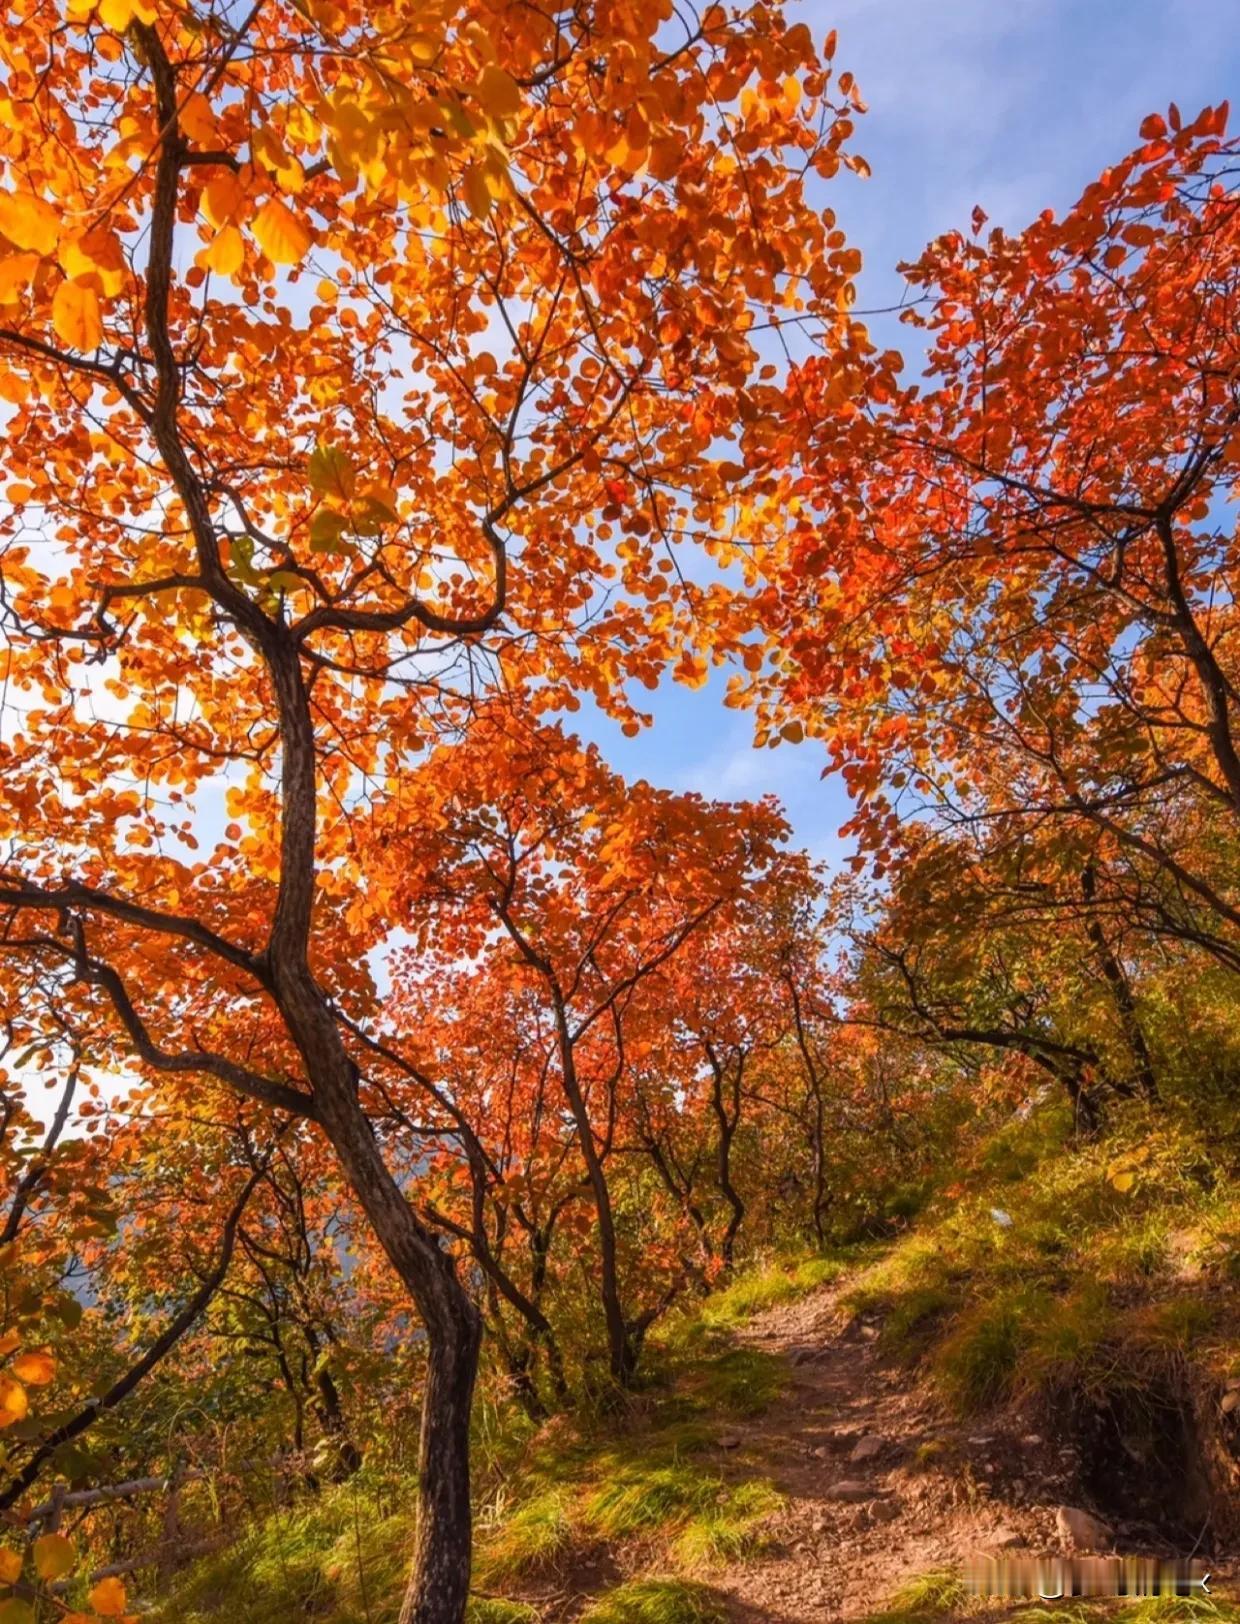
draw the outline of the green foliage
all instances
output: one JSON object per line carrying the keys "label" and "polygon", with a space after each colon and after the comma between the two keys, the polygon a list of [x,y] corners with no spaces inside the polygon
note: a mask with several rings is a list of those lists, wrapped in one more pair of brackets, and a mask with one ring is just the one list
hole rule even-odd
{"label": "green foliage", "polygon": [[646,1578],[628,1581],[596,1599],[581,1616],[581,1624],[721,1624],[727,1615],[721,1599],[705,1585],[679,1578]]}
{"label": "green foliage", "polygon": [[150,1617],[162,1624],[222,1624],[243,1618],[247,1624],[285,1624],[290,1617],[331,1619],[331,1624],[369,1624],[394,1607],[403,1587],[409,1532],[408,1515],[391,1513],[377,1499],[351,1484],[329,1491],[307,1506],[275,1513],[253,1526],[226,1550],[202,1559],[185,1572]]}

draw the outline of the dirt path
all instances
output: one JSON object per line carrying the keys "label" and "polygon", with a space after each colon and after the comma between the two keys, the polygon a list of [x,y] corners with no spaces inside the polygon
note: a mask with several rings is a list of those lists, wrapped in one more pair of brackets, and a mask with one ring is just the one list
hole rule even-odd
{"label": "dirt path", "polygon": [[1062,1550],[1054,1515],[1077,1474],[1072,1450],[1033,1433],[1001,1433],[952,1421],[902,1371],[886,1368],[877,1351],[877,1325],[846,1318],[830,1288],[797,1303],[776,1308],[751,1323],[741,1338],[789,1360],[791,1381],[785,1396],[757,1419],[737,1425],[722,1439],[730,1462],[771,1478],[788,1502],[773,1524],[773,1549],[711,1578],[728,1597],[737,1624],[783,1624],[875,1613],[902,1584],[980,1553]]}

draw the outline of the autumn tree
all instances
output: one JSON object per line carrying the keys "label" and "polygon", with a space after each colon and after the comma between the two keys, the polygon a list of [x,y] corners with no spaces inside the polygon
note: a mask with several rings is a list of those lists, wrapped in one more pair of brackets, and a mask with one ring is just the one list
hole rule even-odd
{"label": "autumn tree", "polygon": [[[453,747],[454,793],[435,830],[427,828],[446,760],[434,759],[375,807],[394,893],[423,899],[421,940],[394,958],[394,1013],[419,1046],[384,1044],[381,1058],[399,1065],[463,1147],[478,1204],[468,1224],[456,1223],[491,1280],[554,1354],[549,1327],[501,1270],[490,1222],[518,1223],[539,1259],[565,1198],[588,1192],[598,1250],[598,1291],[610,1379],[621,1387],[632,1382],[646,1331],[676,1291],[676,1276],[651,1292],[657,1273],[649,1247],[625,1263],[610,1180],[632,1116],[629,1046],[649,1046],[650,1029],[677,1019],[682,965],[693,980],[708,979],[714,946],[770,883],[787,827],[772,805],[714,803],[625,781],[557,728],[524,724],[509,706],[497,704],[476,718],[469,740]],[[648,1300],[633,1303],[641,1279]]]}
{"label": "autumn tree", "polygon": [[[1061,218],[1047,211],[1022,233],[989,230],[979,210],[970,233],[948,232],[908,267],[907,324],[929,348],[925,387],[904,382],[898,353],[877,351],[858,324],[848,351],[807,360],[788,387],[804,435],[786,442],[794,465],[780,475],[792,512],[787,545],[771,569],[762,612],[781,640],[775,664],[747,681],[766,728],[803,727],[824,740],[859,804],[854,829],[881,867],[900,844],[904,821],[927,817],[966,830],[985,820],[1010,847],[1036,837],[1061,871],[1060,905],[1079,912],[1096,903],[1101,927],[1128,896],[1146,929],[1197,943],[1224,962],[1234,962],[1237,901],[1231,864],[1239,792],[1234,608],[1237,569],[1234,494],[1240,439],[1236,307],[1240,281],[1240,207],[1224,106],[1185,122],[1176,108],[1143,124],[1140,147],[1103,173]],[[774,452],[755,439],[749,461],[766,473]]]}
{"label": "autumn tree", "polygon": [[[230,1088],[257,1109],[316,1125],[425,1324],[428,1348],[417,1543],[404,1620],[459,1619],[469,1571],[468,1421],[480,1331],[476,1304],[394,1175],[371,1121],[379,1105],[350,1025],[380,996],[368,966],[391,924],[370,882],[369,796],[467,722],[475,696],[496,686],[549,707],[587,695],[634,728],[628,679],[703,678],[702,634],[738,641],[723,583],[676,567],[676,550],[697,537],[723,563],[743,549],[718,451],[739,420],[780,413],[753,336],[773,308],[845,297],[851,265],[832,260],[834,223],[807,200],[805,178],[848,163],[852,81],[836,85],[808,30],[766,5],[698,15],[600,5],[547,13],[488,3],[381,10],[320,0],[210,17],[144,0],[89,7],[28,0],[5,25],[0,143],[0,390],[9,406],[2,591],[7,651],[2,803],[6,964],[38,962],[88,1031],[92,1058],[202,1089]],[[224,828],[203,814],[204,796],[228,793]]]}

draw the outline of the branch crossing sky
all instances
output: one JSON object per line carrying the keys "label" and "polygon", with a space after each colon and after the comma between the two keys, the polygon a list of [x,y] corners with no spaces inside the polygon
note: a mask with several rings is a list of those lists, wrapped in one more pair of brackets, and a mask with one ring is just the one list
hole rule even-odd
{"label": "branch crossing sky", "polygon": [[[1235,0],[809,0],[797,10],[819,38],[837,28],[836,70],[854,72],[869,110],[859,121],[854,146],[874,167],[868,181],[842,175],[825,192],[850,239],[864,254],[858,305],[872,309],[898,302],[903,285],[894,267],[946,230],[968,228],[973,205],[981,205],[992,223],[1018,231],[1047,206],[1062,213],[1101,170],[1136,146],[1141,118],[1176,101],[1186,117],[1230,97],[1232,133],[1240,126],[1240,15]],[[643,700],[656,725],[633,740],[586,707],[569,723],[600,744],[609,760],[626,775],[719,798],[753,797],[772,790],[786,804],[798,843],[833,863],[848,849],[837,834],[850,809],[840,782],[821,778],[823,752],[812,743],[754,751],[750,716],[723,707],[726,673],[715,673],[705,688],[691,692],[668,681]],[[900,348],[915,367],[914,334],[895,318],[870,320],[883,345]]]}

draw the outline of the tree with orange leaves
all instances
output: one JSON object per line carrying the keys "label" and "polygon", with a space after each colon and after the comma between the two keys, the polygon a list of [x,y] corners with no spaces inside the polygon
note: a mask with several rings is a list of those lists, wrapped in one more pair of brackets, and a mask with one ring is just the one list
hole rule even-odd
{"label": "tree with orange leaves", "polygon": [[[312,1122],[322,1133],[427,1330],[418,1539],[402,1620],[459,1620],[469,1574],[468,1424],[480,1322],[452,1258],[406,1197],[373,1127],[379,1102],[355,1028],[381,997],[367,961],[390,937],[393,915],[375,881],[371,799],[469,721],[478,694],[501,687],[539,707],[576,704],[581,691],[636,728],[626,681],[704,677],[698,639],[739,639],[724,584],[677,570],[676,550],[697,537],[724,564],[745,551],[717,441],[781,411],[778,392],[759,385],[754,329],[773,307],[846,302],[850,272],[803,183],[846,162],[855,92],[808,34],[766,4],[672,21],[665,6],[532,10],[484,0],[390,8],[311,0],[205,15],[158,0],[22,0],[0,42],[0,390],[10,410],[0,586],[7,649],[0,810],[7,846],[0,883],[6,967],[38,962],[86,1032],[93,1063],[134,1069],[176,1093],[229,1089],[258,1111]],[[204,814],[207,797],[227,798],[228,821]]]}
{"label": "tree with orange leaves", "polygon": [[1240,813],[1240,671],[1234,657],[1238,544],[1233,501],[1240,464],[1240,198],[1225,105],[1185,122],[1176,108],[1145,120],[1138,149],[1103,173],[1061,219],[1047,211],[1021,234],[986,229],[979,210],[971,234],[948,233],[905,269],[912,295],[905,319],[929,342],[928,384],[905,385],[895,352],[878,353],[858,327],[849,352],[808,361],[788,384],[802,436],[787,447],[795,466],[783,475],[794,521],[763,598],[763,616],[782,642],[778,663],[749,681],[745,696],[763,705],[763,728],[802,727],[824,739],[860,805],[854,828],[881,865],[901,848],[901,819],[930,815],[965,829],[989,822],[997,842],[1053,827],[1077,909],[1084,884],[1104,906],[1109,885],[1137,892],[1151,925],[1234,962],[1240,903],[1218,841]]}

